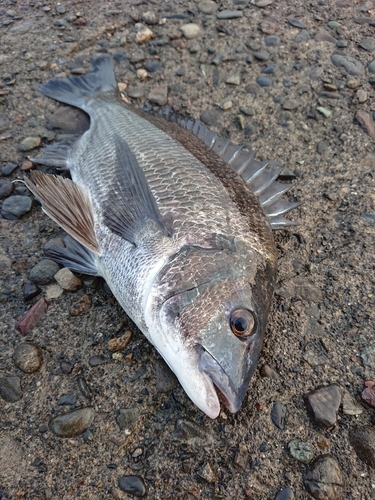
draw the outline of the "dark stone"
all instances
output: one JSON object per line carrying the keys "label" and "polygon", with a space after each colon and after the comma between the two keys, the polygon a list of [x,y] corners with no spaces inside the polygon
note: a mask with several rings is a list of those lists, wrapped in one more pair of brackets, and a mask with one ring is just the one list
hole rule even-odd
{"label": "dark stone", "polygon": [[21,379],[16,376],[9,376],[0,379],[0,397],[7,402],[12,403],[22,399],[23,395],[20,383]]}
{"label": "dark stone", "polygon": [[254,56],[257,60],[264,61],[268,60],[270,56],[269,52],[265,51],[254,52]]}
{"label": "dark stone", "polygon": [[76,397],[74,395],[70,394],[66,394],[66,395],[60,397],[57,402],[57,405],[75,405],[77,401]]}
{"label": "dark stone", "polygon": [[338,385],[333,384],[333,385],[316,389],[307,394],[305,397],[307,407],[312,416],[313,420],[318,424],[325,428],[329,428],[335,425],[337,421],[337,416],[342,396],[342,391]]}
{"label": "dark stone", "polygon": [[130,429],[135,423],[138,419],[140,415],[140,411],[137,407],[134,407],[130,408],[120,408],[117,413],[116,420],[119,426],[120,430]]}
{"label": "dark stone", "polygon": [[77,108],[69,106],[61,106],[52,114],[46,114],[46,125],[47,129],[59,129],[69,134],[80,134],[88,130],[90,126],[90,120],[87,114],[83,111]]}
{"label": "dark stone", "polygon": [[127,59],[127,57],[125,53],[118,53],[114,54],[113,58],[118,62],[122,61]]}
{"label": "dark stone", "polygon": [[330,145],[326,142],[322,140],[318,142],[317,147],[317,152],[322,155],[323,154],[325,153],[329,146]]}
{"label": "dark stone", "polygon": [[152,60],[152,61],[147,62],[144,67],[149,73],[153,73],[160,69],[162,65],[161,64],[160,62],[156,60]]}
{"label": "dark stone", "polygon": [[294,496],[293,490],[290,488],[284,488],[277,493],[275,497],[275,500],[294,500],[295,497]]}
{"label": "dark stone", "polygon": [[12,182],[2,179],[0,179],[0,199],[2,199],[6,198],[11,195],[14,189],[14,185]]}
{"label": "dark stone", "polygon": [[266,46],[268,46],[275,47],[280,45],[280,38],[276,35],[269,35],[264,38],[264,39]]}
{"label": "dark stone", "polygon": [[92,393],[90,388],[87,383],[83,377],[80,377],[78,380],[77,384],[80,391],[83,396],[87,399],[91,399],[92,397]]}
{"label": "dark stone", "polygon": [[360,43],[360,47],[361,47],[367,51],[369,52],[373,52],[375,49],[375,39],[372,37],[367,37]]}
{"label": "dark stone", "polygon": [[177,378],[164,361],[158,358],[155,363],[156,371],[156,387],[159,392],[168,392],[176,388],[178,384]]}
{"label": "dark stone", "polygon": [[146,487],[143,478],[139,476],[134,475],[130,476],[120,476],[118,479],[118,485],[121,490],[137,497],[141,497],[145,496],[146,492]]}
{"label": "dark stone", "polygon": [[54,279],[54,275],[58,272],[60,268],[58,264],[51,260],[47,259],[43,259],[34,266],[30,271],[29,277],[32,282],[41,285],[45,285],[51,283]]}
{"label": "dark stone", "polygon": [[375,427],[367,425],[350,431],[349,436],[349,440],[359,458],[371,468],[375,469]]}
{"label": "dark stone", "polygon": [[27,280],[24,285],[23,290],[23,294],[25,302],[26,301],[28,301],[40,294],[41,290],[40,288],[29,280]]}
{"label": "dark stone", "polygon": [[91,426],[95,413],[94,408],[88,407],[77,410],[52,418],[49,423],[49,428],[52,433],[59,437],[67,438],[68,437],[74,437],[82,434]]}
{"label": "dark stone", "polygon": [[303,476],[304,485],[309,493],[317,500],[338,500],[341,498],[342,490],[344,483],[343,477],[338,463],[334,458],[329,455],[323,455],[314,460],[314,461]]}
{"label": "dark stone", "polygon": [[277,63],[272,63],[272,64],[268,66],[261,71],[261,73],[266,74],[272,74],[276,71],[278,67]]}
{"label": "dark stone", "polygon": [[217,109],[210,109],[212,110],[207,110],[202,112],[200,116],[200,119],[205,125],[210,126],[214,126],[218,125],[222,115],[222,111],[221,111]]}
{"label": "dark stone", "polygon": [[102,353],[101,355],[97,355],[90,357],[89,361],[89,365],[92,367],[94,367],[102,365],[106,363],[106,359],[104,355]]}
{"label": "dark stone", "polygon": [[63,373],[68,374],[72,372],[74,365],[68,362],[64,361],[63,360],[60,364],[60,367]]}
{"label": "dark stone", "polygon": [[271,411],[271,419],[275,426],[282,430],[284,429],[285,425],[285,418],[287,413],[287,409],[285,405],[279,402],[276,402],[273,407]]}
{"label": "dark stone", "polygon": [[334,65],[338,67],[343,67],[347,73],[353,76],[362,76],[364,73],[364,69],[363,64],[352,56],[338,51],[331,55],[331,60]]}
{"label": "dark stone", "polygon": [[268,87],[272,86],[273,82],[271,78],[266,77],[262,76],[261,76],[256,79],[256,83],[261,87]]}
{"label": "dark stone", "polygon": [[294,39],[295,42],[297,43],[306,42],[310,40],[310,35],[308,31],[307,30],[303,30],[299,33],[298,33]]}
{"label": "dark stone", "polygon": [[17,164],[14,164],[10,163],[6,165],[2,168],[2,175],[4,176],[8,176],[12,174],[17,168]]}
{"label": "dark stone", "polygon": [[346,40],[339,40],[336,42],[336,46],[339,48],[344,48],[348,46],[348,44]]}
{"label": "dark stone", "polygon": [[303,29],[307,28],[307,26],[301,21],[295,18],[292,18],[288,20],[289,24],[290,24],[295,27]]}
{"label": "dark stone", "polygon": [[32,198],[28,196],[14,195],[14,196],[7,197],[3,203],[1,214],[4,219],[11,220],[17,220],[30,211],[32,207]]}

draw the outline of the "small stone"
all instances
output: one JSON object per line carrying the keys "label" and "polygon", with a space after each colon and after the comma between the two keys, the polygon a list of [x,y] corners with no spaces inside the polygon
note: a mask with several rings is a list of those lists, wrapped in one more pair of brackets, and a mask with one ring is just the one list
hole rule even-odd
{"label": "small stone", "polygon": [[73,274],[71,270],[67,268],[62,268],[56,273],[54,277],[57,282],[63,290],[71,291],[75,291],[82,286],[81,280]]}
{"label": "small stone", "polygon": [[273,82],[271,78],[263,76],[261,76],[256,79],[256,83],[261,87],[268,87],[272,86]]}
{"label": "small stone", "polygon": [[320,106],[319,105],[316,109],[324,116],[327,118],[328,118],[332,115],[332,111],[324,107]]}
{"label": "small stone", "polygon": [[25,152],[33,149],[39,146],[41,142],[41,138],[39,137],[33,137],[29,136],[31,137],[27,137],[23,140],[21,142],[18,149],[23,152]]}
{"label": "small stone", "polygon": [[260,26],[262,33],[266,34],[267,35],[272,35],[277,31],[278,27],[278,25],[274,22],[269,21],[265,21],[261,23]]}
{"label": "small stone", "polygon": [[31,282],[32,281],[27,280],[24,285],[23,290],[24,301],[28,301],[40,294],[41,290],[38,286]]}
{"label": "small stone", "polygon": [[328,27],[332,29],[335,29],[341,27],[341,24],[339,22],[335,21],[329,21],[327,24]]}
{"label": "small stone", "polygon": [[278,66],[276,63],[272,63],[272,64],[268,66],[262,70],[262,73],[267,74],[272,74],[277,70]]}
{"label": "small stone", "polygon": [[220,108],[225,111],[231,109],[232,109],[233,105],[232,101],[230,100],[226,100],[228,101],[224,101],[221,105],[220,103]]}
{"label": "small stone", "polygon": [[77,385],[82,395],[87,399],[91,399],[92,397],[92,393],[90,388],[86,381],[83,377],[80,377],[78,380]]}
{"label": "small stone", "polygon": [[69,311],[71,316],[75,317],[83,314],[90,310],[92,306],[92,302],[90,297],[87,295],[83,295],[80,300],[76,302],[71,306],[70,311]]}
{"label": "small stone", "polygon": [[12,193],[14,189],[14,184],[8,180],[0,179],[0,200],[4,199],[10,196]]}
{"label": "small stone", "polygon": [[362,76],[364,73],[364,68],[361,62],[350,55],[346,54],[342,52],[336,52],[331,56],[331,60],[334,65],[338,67],[343,67],[347,73],[353,76]]}
{"label": "small stone", "polygon": [[106,359],[104,355],[100,354],[101,355],[95,355],[89,358],[89,365],[92,367],[94,367],[102,365],[106,363]]}
{"label": "small stone", "polygon": [[236,85],[240,85],[241,81],[240,80],[240,75],[236,74],[237,75],[232,75],[227,78],[226,81],[227,84]]}
{"label": "small stone", "polygon": [[17,402],[18,400],[22,399],[23,395],[20,382],[22,382],[20,378],[16,376],[9,376],[0,379],[0,397],[5,401],[11,403]]}
{"label": "small stone", "polygon": [[39,262],[30,270],[29,279],[34,283],[40,285],[45,285],[51,283],[54,279],[55,274],[59,271],[60,267],[57,263],[48,259],[44,259]]}
{"label": "small stone", "polygon": [[178,418],[175,424],[175,428],[173,432],[173,437],[180,442],[189,444],[194,445],[201,445],[205,443],[214,443],[214,438],[211,434],[208,429],[198,424],[194,421],[186,418]]}
{"label": "small stone", "polygon": [[288,99],[290,100],[286,100],[283,105],[283,109],[288,110],[292,110],[296,109],[300,106],[300,102],[298,100],[294,99]]}
{"label": "small stone", "polygon": [[197,24],[193,23],[189,23],[181,26],[180,29],[186,39],[194,39],[198,37],[202,34],[202,30],[200,26]]}
{"label": "small stone", "polygon": [[94,409],[91,406],[86,408],[80,409],[52,418],[49,422],[48,427],[52,433],[59,437],[66,438],[75,437],[84,433],[91,425],[94,419],[95,413]]}
{"label": "small stone", "polygon": [[288,448],[290,453],[292,457],[299,461],[304,463],[308,463],[312,460],[313,456],[313,452],[311,446],[308,442],[303,442],[297,439],[292,439],[288,444]]}
{"label": "small stone", "polygon": [[14,362],[17,367],[26,373],[32,373],[40,369],[44,361],[43,356],[42,350],[37,346],[33,344],[29,343],[23,343],[18,345],[14,352],[13,357]]}
{"label": "small stone", "polygon": [[70,374],[72,371],[74,366],[73,364],[66,361],[62,361],[60,364],[61,371],[65,374]]}
{"label": "small stone", "polygon": [[22,171],[28,171],[34,168],[35,168],[34,164],[30,161],[27,160],[22,163],[21,168]]}
{"label": "small stone", "polygon": [[357,89],[360,84],[360,80],[357,78],[349,78],[347,82],[347,87],[350,89]]}
{"label": "small stone", "polygon": [[136,37],[136,42],[140,44],[148,42],[152,37],[153,36],[153,32],[146,26],[141,23],[137,23],[135,26],[137,30]]}
{"label": "small stone", "polygon": [[199,1],[198,7],[199,11],[207,15],[211,15],[215,13],[217,11],[218,7],[217,3],[212,0],[205,0],[200,2]]}
{"label": "small stone", "polygon": [[361,395],[362,400],[364,401],[371,406],[375,407],[375,388],[373,387],[366,387],[363,391]]}
{"label": "small stone", "polygon": [[329,144],[325,141],[322,140],[318,142],[317,147],[317,152],[322,155],[323,154],[326,152],[329,147]]}
{"label": "small stone", "polygon": [[137,77],[142,80],[143,79],[147,78],[148,74],[148,72],[143,68],[139,68],[136,73],[137,73]]}
{"label": "small stone", "polygon": [[266,46],[272,47],[276,47],[280,45],[280,38],[276,35],[269,35],[264,38],[264,39]]}
{"label": "small stone", "polygon": [[247,468],[249,457],[249,453],[246,447],[243,443],[239,443],[235,456],[235,458],[234,462],[240,467],[244,470]]}
{"label": "small stone", "polygon": [[352,397],[348,391],[344,390],[342,398],[342,403],[343,411],[344,415],[357,416],[363,413],[363,410],[360,404]]}
{"label": "small stone", "polygon": [[342,495],[342,489],[344,485],[343,477],[338,463],[334,458],[329,455],[323,455],[315,459],[303,476],[304,485],[309,493],[317,500],[339,500]]}
{"label": "small stone", "polygon": [[284,488],[277,493],[275,497],[275,500],[294,500],[295,497],[294,496],[293,490],[290,488]]}
{"label": "small stone", "polygon": [[216,126],[219,124],[222,114],[221,110],[215,109],[211,109],[209,110],[203,111],[200,116],[200,120],[206,125],[210,127],[212,126]]}
{"label": "small stone", "polygon": [[164,393],[168,392],[174,389],[178,386],[178,382],[176,377],[166,363],[162,359],[158,359],[155,361],[156,375],[156,387],[159,392]]}
{"label": "small stone", "polygon": [[361,89],[359,89],[356,94],[356,97],[358,101],[358,103],[362,104],[363,103],[367,101],[368,97],[367,92],[365,90]]}
{"label": "small stone", "polygon": [[334,384],[333,385],[316,389],[310,392],[305,397],[307,406],[315,422],[325,428],[329,428],[335,425],[337,421],[338,410],[341,403],[342,393],[340,387]]}
{"label": "small stone", "polygon": [[130,475],[128,476],[120,476],[118,479],[118,487],[123,491],[132,495],[136,497],[142,497],[146,495],[146,487],[143,478],[139,476],[135,475]]}
{"label": "small stone", "polygon": [[264,61],[268,60],[270,56],[270,54],[269,52],[264,50],[265,51],[259,51],[254,53],[254,56],[257,60]]}
{"label": "small stone", "polygon": [[158,20],[156,16],[155,12],[151,11],[147,11],[142,14],[142,19],[146,24],[150,25],[154,25],[158,24]]}
{"label": "small stone", "polygon": [[279,377],[277,373],[274,369],[274,368],[267,364],[265,364],[261,367],[260,371],[260,374],[262,377],[266,377],[271,379],[273,380],[277,380],[280,378]]}
{"label": "small stone", "polygon": [[334,44],[336,44],[337,40],[331,35],[325,31],[320,31],[315,35],[314,40],[317,42],[326,42]]}
{"label": "small stone", "polygon": [[254,116],[255,112],[254,112],[253,108],[251,108],[247,106],[240,106],[239,111],[246,116],[250,116],[250,117]]}
{"label": "small stone", "polygon": [[256,6],[260,8],[263,8],[268,6],[272,4],[273,2],[273,0],[259,0],[256,2]]}
{"label": "small stone", "polygon": [[230,11],[232,10],[223,10],[219,12],[216,14],[217,19],[223,20],[226,19],[233,19],[238,18],[243,16],[243,12],[240,10]]}
{"label": "small stone", "polygon": [[45,315],[48,308],[48,302],[43,296],[16,322],[15,326],[16,330],[20,332],[24,336],[28,334],[34,328],[38,325]]}
{"label": "small stone", "polygon": [[217,477],[216,473],[209,461],[207,462],[197,471],[198,476],[199,476],[210,484],[215,482]]}
{"label": "small stone", "polygon": [[366,464],[371,468],[375,469],[375,427],[371,426],[365,426],[352,430],[351,430],[349,434],[349,440],[359,458]]}
{"label": "small stone", "polygon": [[63,293],[65,291],[56,283],[57,284],[52,284],[46,287],[45,294],[47,301],[58,299]]}
{"label": "small stone", "polygon": [[145,68],[149,73],[153,73],[157,71],[157,70],[161,68],[161,64],[159,61],[155,60],[151,61],[150,61],[145,64]]}
{"label": "small stone", "polygon": [[69,406],[73,406],[75,405],[77,401],[76,397],[72,394],[67,394],[60,397],[57,402],[57,405],[62,406],[66,405]]}
{"label": "small stone", "polygon": [[361,47],[367,51],[369,52],[373,52],[375,49],[375,38],[371,37],[367,37],[360,43],[360,47]]}
{"label": "small stone", "polygon": [[287,409],[285,405],[284,405],[280,402],[275,402],[275,403],[271,411],[271,419],[275,426],[282,430],[284,429],[285,425],[285,418],[287,413]]}
{"label": "small stone", "polygon": [[302,30],[295,36],[294,41],[297,43],[308,42],[310,39],[310,35],[308,31],[306,30]]}
{"label": "small stone", "polygon": [[6,165],[2,168],[2,175],[4,176],[8,176],[12,174],[18,167],[17,164],[14,164],[10,163]]}
{"label": "small stone", "polygon": [[132,98],[139,99],[143,97],[145,93],[145,91],[144,87],[137,87],[127,92],[128,97]]}
{"label": "small stone", "polygon": [[117,413],[116,420],[119,426],[120,430],[126,430],[131,429],[138,419],[139,419],[140,415],[140,411],[137,407],[134,407],[130,408],[123,408],[119,409]]}
{"label": "small stone", "polygon": [[298,19],[294,18],[292,18],[288,20],[289,24],[290,24],[295,27],[303,29],[307,28],[307,27],[303,22]]}
{"label": "small stone", "polygon": [[35,22],[35,20],[27,20],[12,27],[10,30],[11,35],[16,36],[22,35],[27,33],[34,26]]}
{"label": "small stone", "polygon": [[160,106],[164,106],[168,101],[168,88],[165,84],[164,86],[156,87],[151,90],[148,96],[149,101]]}
{"label": "small stone", "polygon": [[4,219],[11,220],[17,220],[27,213],[31,210],[33,201],[31,197],[27,196],[18,195],[14,195],[9,197],[4,200],[2,207],[1,214]]}
{"label": "small stone", "polygon": [[348,44],[346,40],[339,40],[336,42],[336,46],[339,48],[344,48],[348,46]]}
{"label": "small stone", "polygon": [[125,349],[129,342],[131,338],[132,334],[132,332],[128,330],[122,336],[117,338],[113,338],[108,341],[108,349],[113,352],[119,351]]}
{"label": "small stone", "polygon": [[[375,125],[371,115],[365,111],[363,110],[358,110],[355,117],[358,122],[373,140],[375,140]],[[373,354],[374,358],[373,357],[374,361],[371,362],[373,367],[372,370],[374,370],[375,357]]]}

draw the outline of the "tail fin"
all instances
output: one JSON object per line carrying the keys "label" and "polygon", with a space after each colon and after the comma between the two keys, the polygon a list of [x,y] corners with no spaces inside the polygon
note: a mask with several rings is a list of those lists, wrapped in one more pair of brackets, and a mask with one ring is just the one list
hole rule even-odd
{"label": "tail fin", "polygon": [[59,78],[51,80],[39,87],[40,92],[49,97],[61,102],[85,109],[85,103],[88,97],[96,93],[113,93],[115,96],[117,92],[117,85],[114,72],[112,58],[109,54],[105,54],[93,60],[93,69],[81,76]]}

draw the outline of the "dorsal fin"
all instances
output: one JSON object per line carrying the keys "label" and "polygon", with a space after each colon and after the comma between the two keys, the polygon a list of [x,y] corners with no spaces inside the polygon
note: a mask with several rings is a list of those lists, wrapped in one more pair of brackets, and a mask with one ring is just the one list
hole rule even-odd
{"label": "dorsal fin", "polygon": [[[196,136],[225,161],[239,174],[258,198],[261,205],[270,222],[272,229],[279,229],[284,228],[289,225],[296,225],[279,215],[285,213],[294,208],[300,204],[281,200],[278,209],[277,214],[274,213],[274,204],[282,194],[286,192],[293,184],[281,184],[275,180],[279,175],[282,169],[280,168],[275,170],[270,167],[266,161],[259,161],[254,158],[255,154],[253,150],[249,151],[243,150],[243,145],[238,145],[226,138],[222,138],[216,133],[212,131],[198,119],[179,115],[175,113],[169,108],[164,108],[157,113],[168,120],[176,123]],[[145,109],[145,111],[153,113],[151,109]]]}
{"label": "dorsal fin", "polygon": [[93,209],[90,194],[84,190],[70,179],[59,176],[51,175],[38,171],[34,171],[31,175],[31,180],[25,177],[24,181],[29,190],[39,199],[42,204],[44,212],[56,222],[69,234],[75,239],[87,248],[96,254],[100,256],[100,248],[95,234]]}

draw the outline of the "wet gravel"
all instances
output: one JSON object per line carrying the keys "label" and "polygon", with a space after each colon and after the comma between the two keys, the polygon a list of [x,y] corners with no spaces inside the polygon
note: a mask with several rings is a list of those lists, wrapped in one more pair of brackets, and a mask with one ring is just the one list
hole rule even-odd
{"label": "wet gravel", "polygon": [[[374,314],[375,157],[374,148],[375,3],[348,0],[295,2],[285,0],[157,1],[92,2],[4,0],[0,5],[0,237],[0,498],[29,499],[96,499],[145,497],[155,499],[256,499],[374,498],[375,367]],[[171,106],[176,112],[195,116],[222,135],[257,150],[257,157],[285,167],[281,179],[294,184],[286,197],[304,204],[289,216],[300,225],[276,235],[279,264],[278,284],[261,359],[242,409],[234,416],[224,409],[214,422],[206,417],[190,402],[163,361],[125,315],[102,280],[69,273],[43,257],[43,249],[51,240],[60,241],[65,234],[45,215],[22,184],[11,182],[23,177],[31,167],[29,158],[39,155],[39,148],[83,132],[90,125],[85,113],[58,104],[37,93],[38,85],[52,77],[86,73],[92,54],[105,52],[112,53],[122,97],[138,107]],[[56,173],[52,167],[40,167],[45,172]]]}

